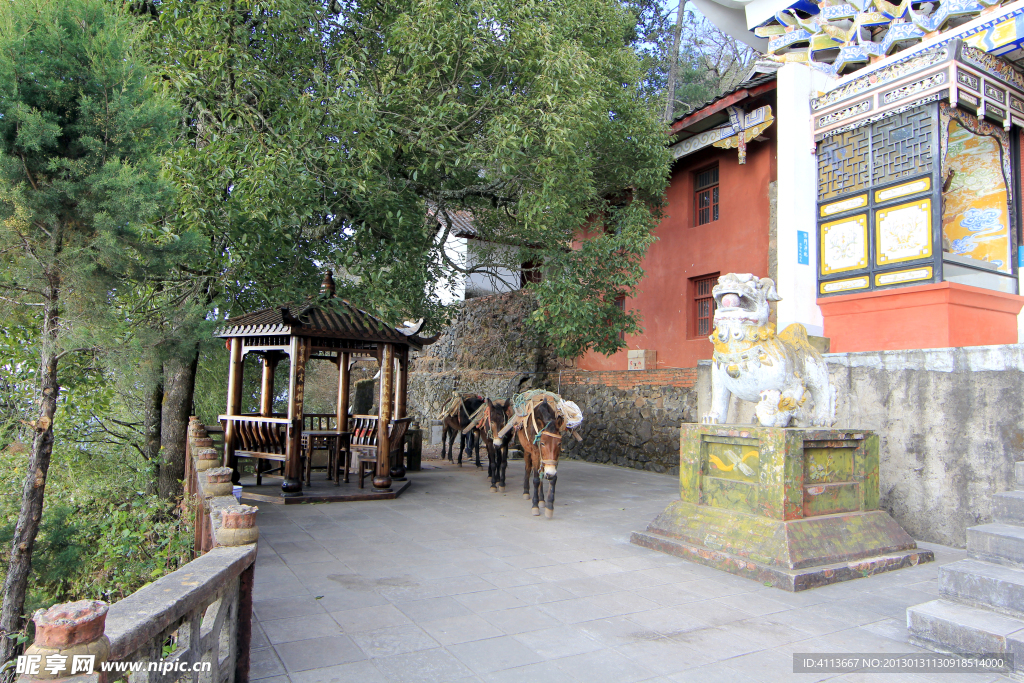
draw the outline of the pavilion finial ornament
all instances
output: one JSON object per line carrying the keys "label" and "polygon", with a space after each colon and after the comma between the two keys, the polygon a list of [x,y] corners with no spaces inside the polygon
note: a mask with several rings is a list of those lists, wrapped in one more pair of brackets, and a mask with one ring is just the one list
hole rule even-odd
{"label": "pavilion finial ornament", "polygon": [[797,322],[776,335],[775,325],[769,322],[770,302],[780,300],[773,280],[752,275],[730,273],[720,277],[712,292],[716,305],[714,328],[710,339],[714,345],[712,368],[712,407],[702,420],[707,425],[726,421],[731,396],[758,403],[755,410],[759,424],[766,427],[809,426],[831,426],[835,418],[835,390],[830,381],[826,362],[815,348],[808,342],[806,328]]}
{"label": "pavilion finial ornament", "polygon": [[332,272],[329,269],[325,274],[323,281],[322,280],[320,291],[321,295],[330,298],[334,298],[336,293],[336,286],[334,281]]}

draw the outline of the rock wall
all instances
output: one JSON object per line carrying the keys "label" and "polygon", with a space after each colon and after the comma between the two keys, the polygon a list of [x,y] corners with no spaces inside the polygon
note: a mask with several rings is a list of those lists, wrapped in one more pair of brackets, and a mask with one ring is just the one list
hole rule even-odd
{"label": "rock wall", "polygon": [[584,415],[584,422],[579,431],[582,441],[571,438],[563,438],[563,456],[657,472],[677,474],[679,461],[679,425],[683,422],[694,422],[697,414],[696,368],[637,371],[605,372],[567,371],[561,375],[561,396],[578,404]]}
{"label": "rock wall", "polygon": [[535,307],[534,299],[526,291],[516,291],[503,294],[475,298],[465,302],[459,313],[437,341],[410,358],[408,414],[417,417],[423,426],[428,427],[447,403],[453,392],[473,392],[496,398],[504,398],[530,388],[555,388],[550,383],[557,375],[559,365],[554,350],[526,325],[526,320]]}
{"label": "rock wall", "polygon": [[[992,521],[992,494],[1013,489],[1014,463],[1024,459],[1024,345],[994,346],[922,350],[829,354],[825,355],[838,393],[837,428],[874,430],[880,436],[880,489],[882,505],[914,538],[964,548],[967,527]],[[705,413],[710,402],[710,364],[699,367],[699,414]],[[753,420],[752,404],[733,404],[728,422],[748,423]]]}

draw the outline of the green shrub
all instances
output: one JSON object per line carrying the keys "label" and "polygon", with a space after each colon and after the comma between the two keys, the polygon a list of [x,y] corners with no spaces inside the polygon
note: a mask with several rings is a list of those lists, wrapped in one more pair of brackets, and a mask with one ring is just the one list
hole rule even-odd
{"label": "green shrub", "polygon": [[[40,532],[34,548],[26,615],[55,603],[83,599],[99,599],[114,603],[163,575],[190,561],[193,540],[192,521],[182,508],[145,492],[146,468],[132,461],[131,450],[88,454],[73,449],[54,452]],[[6,573],[8,554],[18,513],[28,448],[19,443],[0,452],[0,581]]]}

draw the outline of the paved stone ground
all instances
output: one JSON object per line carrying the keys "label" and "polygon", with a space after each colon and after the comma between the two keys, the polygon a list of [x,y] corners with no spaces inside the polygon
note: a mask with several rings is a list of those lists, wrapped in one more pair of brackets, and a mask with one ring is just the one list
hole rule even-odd
{"label": "paved stone ground", "polygon": [[507,493],[489,493],[485,474],[471,466],[459,469],[433,461],[425,471],[411,473],[412,487],[396,501],[261,507],[251,677],[266,683],[517,681],[568,683],[819,681],[889,683],[939,681],[946,683],[1004,681],[1001,676],[974,674],[793,674],[793,652],[924,653],[907,642],[905,608],[935,598],[937,566],[962,558],[964,552],[932,544],[937,563],[793,594],[627,543],[630,531],[641,529],[678,494],[676,477],[574,461],[560,462],[555,518],[533,517],[521,495],[522,461],[510,463]]}

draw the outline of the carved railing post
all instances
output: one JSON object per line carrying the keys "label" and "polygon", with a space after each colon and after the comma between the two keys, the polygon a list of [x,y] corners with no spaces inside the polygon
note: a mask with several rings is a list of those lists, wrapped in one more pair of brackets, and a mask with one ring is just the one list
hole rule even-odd
{"label": "carved railing post", "polygon": [[110,652],[110,643],[104,632],[108,606],[104,601],[82,600],[75,602],[55,605],[46,610],[38,610],[33,617],[36,627],[36,635],[34,643],[26,649],[24,657],[19,667],[21,674],[19,682],[60,679],[74,681],[95,680],[101,663],[108,660]]}
{"label": "carved railing post", "polygon": [[216,539],[219,545],[226,546],[235,546],[244,545],[257,542],[258,536],[258,528],[255,524],[255,518],[258,508],[254,506],[242,505],[233,505],[221,509],[221,524],[216,533]]}

